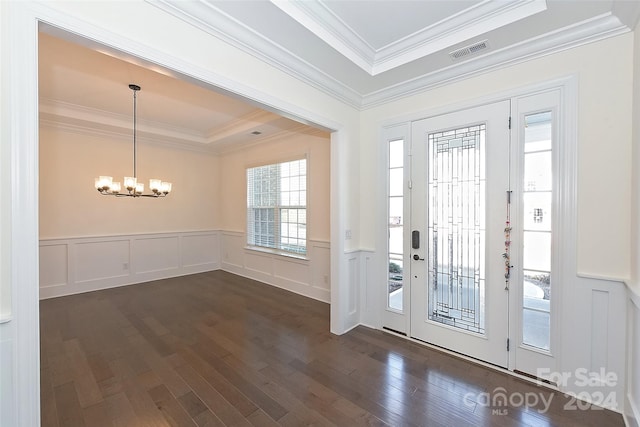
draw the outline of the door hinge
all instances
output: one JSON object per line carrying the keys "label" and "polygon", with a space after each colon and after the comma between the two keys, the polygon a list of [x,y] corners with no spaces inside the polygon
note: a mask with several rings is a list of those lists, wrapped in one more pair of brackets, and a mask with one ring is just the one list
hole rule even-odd
{"label": "door hinge", "polygon": [[509,116],[508,121],[508,128],[511,129],[512,125],[512,120],[511,116]]}
{"label": "door hinge", "polygon": [[507,204],[511,204],[511,196],[512,192],[511,190],[507,190],[506,192],[507,200]]}
{"label": "door hinge", "polygon": [[409,180],[408,183],[408,189],[412,189],[412,180]]}
{"label": "door hinge", "polygon": [[506,350],[509,351],[510,351],[510,340],[511,339],[507,338],[506,343]]}

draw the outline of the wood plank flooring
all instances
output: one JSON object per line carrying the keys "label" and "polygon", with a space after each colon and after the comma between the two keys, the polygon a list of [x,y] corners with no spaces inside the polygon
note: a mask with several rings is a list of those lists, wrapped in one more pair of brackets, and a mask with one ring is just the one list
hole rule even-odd
{"label": "wood plank flooring", "polygon": [[[562,410],[570,398],[504,374],[379,331],[359,327],[340,337],[329,333],[329,305],[224,272],[219,271],[41,301],[41,383],[42,427],[161,426],[583,426],[624,426],[621,415],[609,411],[593,409],[572,411]],[[482,393],[490,393],[503,386],[508,394],[519,393],[553,399],[547,412],[540,400],[537,406],[486,406]]]}

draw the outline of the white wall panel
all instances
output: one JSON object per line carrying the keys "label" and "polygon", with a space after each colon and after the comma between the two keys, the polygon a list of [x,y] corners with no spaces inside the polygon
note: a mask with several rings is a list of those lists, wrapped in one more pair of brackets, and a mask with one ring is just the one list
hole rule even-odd
{"label": "white wall panel", "polygon": [[[627,332],[627,291],[625,285],[620,282],[578,276],[573,279],[562,282],[562,300],[566,302],[558,314],[560,321],[561,348],[558,355],[560,372],[569,376],[565,384],[560,386],[561,391],[578,396],[582,399],[619,412],[623,412],[625,401],[626,355],[624,351]],[[584,381],[585,374],[594,381]],[[602,396],[613,396],[609,399],[603,399]]]}
{"label": "white wall panel", "polygon": [[222,255],[223,265],[229,268],[233,269],[234,267],[243,268],[243,257],[244,253],[243,249],[245,245],[244,234],[235,232],[222,232]]}
{"label": "white wall panel", "polygon": [[591,302],[591,363],[590,367],[592,372],[598,372],[600,368],[608,366],[608,355],[609,343],[608,339],[609,317],[609,292],[600,290],[592,290]]}
{"label": "white wall panel", "polygon": [[0,426],[12,426],[16,425],[14,414],[14,408],[13,391],[15,382],[13,365],[13,344],[10,335],[10,322],[5,323],[0,323],[0,365],[2,368],[0,371],[0,397]]}
{"label": "white wall panel", "polygon": [[208,234],[204,235],[187,235],[183,237],[181,245],[182,245],[182,264],[184,267],[204,265],[207,264],[216,263],[219,259],[219,245],[220,243],[218,234]]}
{"label": "white wall panel", "polygon": [[48,298],[149,281],[219,269],[220,265],[219,232],[215,231],[151,234],[47,240],[40,241],[40,298]]}
{"label": "white wall panel", "polygon": [[329,279],[331,275],[330,254],[330,246],[328,242],[308,240],[308,258],[304,259],[283,255],[273,252],[251,249],[246,247],[245,233],[226,231],[221,233],[221,268],[226,271],[256,280],[325,302],[330,302],[330,283]]}
{"label": "white wall panel", "polygon": [[312,280],[313,286],[322,289],[326,291],[330,291],[330,248],[328,243],[317,243],[311,246],[312,272]]}
{"label": "white wall panel", "polygon": [[628,324],[629,326],[627,346],[628,357],[627,364],[628,368],[627,377],[627,390],[625,410],[625,415],[628,427],[636,427],[640,426],[640,295],[634,294],[632,290],[628,290],[630,297],[628,303]]}
{"label": "white wall panel", "polygon": [[128,266],[130,258],[129,240],[108,240],[106,241],[99,241],[81,242],[74,245],[72,252],[76,283],[88,282],[101,279],[125,276],[129,275]]}
{"label": "white wall panel", "polygon": [[347,260],[348,270],[349,284],[350,284],[347,303],[349,315],[353,315],[356,312],[358,304],[358,296],[356,291],[358,288],[360,277],[360,272],[359,253],[355,252],[348,255]]}
{"label": "white wall panel", "polygon": [[247,251],[244,256],[245,264],[245,268],[253,272],[260,273],[268,275],[273,275],[273,260],[270,254],[263,253],[250,251]]}
{"label": "white wall panel", "polygon": [[289,260],[283,257],[279,257],[274,259],[273,265],[275,277],[293,281],[308,285],[312,285],[310,270],[310,263],[305,261],[297,261],[294,259]]}
{"label": "white wall panel", "polygon": [[41,288],[45,287],[66,285],[68,278],[68,245],[64,244],[55,244],[40,247],[40,264],[39,268],[40,274],[40,280],[39,284]]}
{"label": "white wall panel", "polygon": [[168,237],[137,238],[133,240],[132,249],[133,252],[132,257],[135,266],[135,270],[133,270],[136,274],[156,272],[168,270],[177,269],[180,263],[179,248],[179,240],[178,236],[170,236]]}

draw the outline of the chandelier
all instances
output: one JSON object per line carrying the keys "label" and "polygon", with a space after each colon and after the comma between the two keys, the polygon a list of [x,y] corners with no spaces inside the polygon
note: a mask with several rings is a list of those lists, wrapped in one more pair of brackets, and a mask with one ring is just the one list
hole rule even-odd
{"label": "chandelier", "polygon": [[172,183],[163,181],[159,179],[149,179],[149,186],[151,193],[144,194],[144,183],[137,182],[137,169],[136,160],[137,152],[136,129],[137,92],[142,88],[134,84],[129,84],[129,88],[133,91],[133,177],[124,177],[124,190],[119,182],[113,182],[112,176],[100,176],[95,179],[95,187],[101,195],[109,195],[119,197],[166,197],[171,191],[172,187]]}

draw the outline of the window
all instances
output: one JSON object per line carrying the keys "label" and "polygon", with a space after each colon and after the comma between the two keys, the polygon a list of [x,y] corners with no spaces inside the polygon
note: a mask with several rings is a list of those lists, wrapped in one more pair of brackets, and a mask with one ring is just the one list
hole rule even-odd
{"label": "window", "polygon": [[524,272],[522,309],[523,327],[523,344],[545,351],[550,351],[551,294],[552,228],[551,216],[553,195],[552,174],[553,126],[553,116],[551,110],[524,115],[524,175],[525,189],[523,193],[524,210],[522,219],[523,227],[522,241],[523,245],[522,265]]}
{"label": "window", "polygon": [[307,165],[306,158],[292,161],[268,165],[247,169],[247,243],[251,246],[269,248],[297,254],[306,254],[306,229],[307,219],[306,215],[307,185],[306,181]]}
{"label": "window", "polygon": [[404,159],[404,139],[390,140],[388,146],[389,151],[388,200],[388,213],[389,217],[388,230],[388,249],[389,263],[388,280],[387,307],[399,311],[403,310],[403,236],[404,230],[403,223],[404,219],[403,207],[404,171],[403,167]]}

